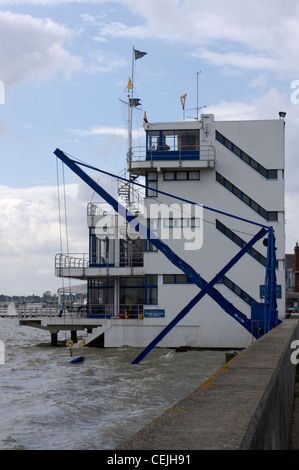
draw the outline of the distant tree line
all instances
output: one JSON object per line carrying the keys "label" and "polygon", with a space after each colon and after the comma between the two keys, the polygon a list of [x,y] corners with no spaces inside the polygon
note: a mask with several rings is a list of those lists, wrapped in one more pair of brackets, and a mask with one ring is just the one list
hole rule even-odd
{"label": "distant tree line", "polygon": [[36,295],[35,294],[29,295],[15,295],[9,296],[11,295],[0,294],[0,302],[49,302],[53,302],[57,301],[58,297],[57,293],[52,294],[50,291],[45,291],[42,296]]}
{"label": "distant tree line", "polygon": [[[42,296],[36,295],[35,294],[29,295],[23,296],[25,295],[15,295],[9,296],[11,295],[0,294],[0,303],[5,303],[14,302],[18,303],[23,302],[31,302],[35,303],[41,302],[45,303],[45,302],[49,303],[56,302],[56,304],[58,300],[58,296],[57,293],[52,293],[49,291],[45,291]],[[80,301],[81,297],[80,294],[73,294],[72,292],[72,301]],[[66,297],[68,298],[68,294]]]}

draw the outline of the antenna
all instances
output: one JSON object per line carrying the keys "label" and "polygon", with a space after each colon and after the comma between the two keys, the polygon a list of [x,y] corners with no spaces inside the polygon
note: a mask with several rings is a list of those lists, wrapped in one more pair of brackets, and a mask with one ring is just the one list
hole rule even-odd
{"label": "antenna", "polygon": [[204,105],[205,106],[199,106],[199,94],[198,90],[199,74],[203,72],[199,71],[197,73],[197,104],[196,108],[191,108],[186,111],[188,111],[196,109],[196,118],[190,118],[192,119],[199,120],[199,110],[204,108],[208,106]]}

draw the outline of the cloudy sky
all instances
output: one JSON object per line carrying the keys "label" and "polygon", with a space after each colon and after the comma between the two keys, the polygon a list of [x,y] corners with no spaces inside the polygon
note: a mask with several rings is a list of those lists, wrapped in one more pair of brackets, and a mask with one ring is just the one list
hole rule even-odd
{"label": "cloudy sky", "polygon": [[[1,167],[0,176],[1,246],[0,293],[21,295],[38,294],[61,287],[61,280],[54,277],[54,256],[60,249],[60,233],[57,182],[62,182],[63,175],[53,153],[57,147],[82,160],[115,173],[121,172],[125,168],[127,111],[121,100],[126,100],[126,88],[131,71],[132,47],[148,53],[135,63],[135,90],[150,121],[183,120],[180,95],[187,93],[186,118],[195,118],[197,73],[199,78],[199,106],[207,106],[205,111],[215,113],[215,119],[277,119],[279,110],[287,112],[286,121],[286,252],[291,253],[299,235],[299,144],[299,105],[296,90],[299,86],[299,7],[297,0],[253,0],[246,2],[235,0],[106,0],[0,0],[0,129]],[[70,252],[87,252],[86,204],[95,198],[91,191],[70,172],[65,172],[68,235]],[[142,146],[142,112],[136,113],[134,125]]]}

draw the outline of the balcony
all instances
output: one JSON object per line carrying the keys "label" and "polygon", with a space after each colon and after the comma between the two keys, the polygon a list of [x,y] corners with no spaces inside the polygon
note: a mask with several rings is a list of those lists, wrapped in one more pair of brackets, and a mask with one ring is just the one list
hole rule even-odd
{"label": "balcony", "polygon": [[83,253],[72,253],[68,254],[58,253],[55,257],[55,275],[59,277],[64,277],[85,280],[91,277],[102,276],[108,275],[113,276],[141,275],[144,273],[143,266],[143,252],[136,252],[132,253],[110,253],[105,258],[97,256],[97,254]]}
{"label": "balcony", "polygon": [[144,172],[150,168],[157,167],[170,169],[179,167],[186,168],[206,168],[215,169],[215,156],[216,154],[214,146],[210,143],[202,143],[199,150],[198,145],[192,146],[188,146],[188,148],[169,147],[164,149],[163,147],[133,147],[132,152],[132,158],[128,165],[129,170],[137,174],[144,174]]}

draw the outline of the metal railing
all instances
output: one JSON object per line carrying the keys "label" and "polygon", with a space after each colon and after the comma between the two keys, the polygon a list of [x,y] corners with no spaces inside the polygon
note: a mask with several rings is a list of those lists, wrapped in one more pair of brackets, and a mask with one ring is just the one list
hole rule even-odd
{"label": "metal railing", "polygon": [[96,315],[102,318],[135,319],[139,319],[143,318],[143,313],[144,305],[140,304],[122,304],[118,305],[112,304],[89,304],[87,312],[88,315]]}
{"label": "metal railing", "polygon": [[84,318],[90,315],[100,317],[98,318],[133,319],[139,319],[143,318],[143,310],[144,306],[140,304],[122,304],[118,305],[112,304],[100,304],[78,305],[65,305],[61,310],[57,304],[51,304],[47,305],[43,304],[32,304],[22,303],[17,306],[17,312],[19,319],[30,319],[51,318],[56,317],[69,319],[72,318]]}
{"label": "metal railing", "polygon": [[215,159],[215,149],[213,145],[209,143],[202,143],[199,148],[196,144],[196,146],[189,146],[185,148],[181,149],[177,148],[170,148],[169,150],[149,148],[147,150],[145,146],[139,146],[133,147],[132,156],[132,161],[155,160],[157,155],[159,155],[159,160],[163,154],[166,160],[170,159],[173,154],[175,160],[187,159],[188,154],[194,158],[195,154],[201,160],[211,160]]}
{"label": "metal railing", "polygon": [[143,257],[144,251],[137,250],[131,253],[126,254],[120,253],[110,253],[104,257],[97,254],[81,253],[72,253],[68,254],[60,253],[56,254],[55,259],[55,268],[58,269],[83,268],[90,267],[134,267],[143,266]]}

